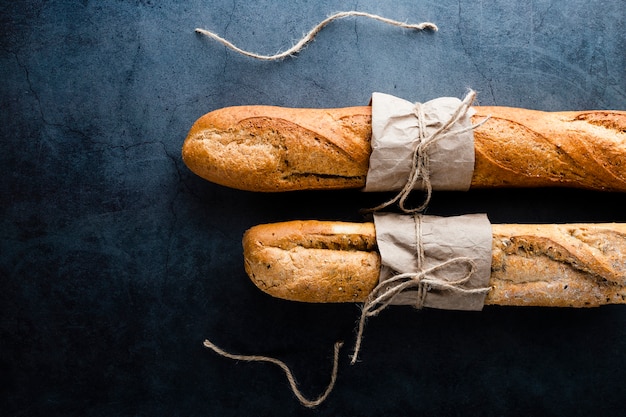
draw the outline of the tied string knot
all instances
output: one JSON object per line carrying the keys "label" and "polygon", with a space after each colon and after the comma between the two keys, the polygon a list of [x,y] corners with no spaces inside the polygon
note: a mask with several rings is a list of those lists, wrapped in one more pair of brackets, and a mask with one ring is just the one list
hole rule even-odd
{"label": "tied string knot", "polygon": [[[365,325],[367,318],[376,316],[394,302],[395,298],[401,294],[413,293],[415,301],[413,305],[416,309],[422,309],[428,293],[433,290],[454,292],[462,294],[480,294],[487,293],[491,288],[465,288],[464,284],[470,281],[477,268],[476,262],[472,259],[467,257],[458,257],[446,261],[425,270],[414,272],[397,274],[388,279],[381,282],[375,287],[362,306],[362,312],[359,322],[354,350],[351,360],[351,365],[356,363],[362,342]],[[467,265],[467,272],[461,279],[449,281],[435,277],[435,273],[454,265]]]}
{"label": "tied string knot", "polygon": [[[487,121],[488,117],[478,123],[465,128],[453,130],[452,129],[461,119],[467,115],[476,96],[476,91],[470,90],[455,111],[440,127],[428,135],[426,129],[426,119],[422,103],[415,103],[413,110],[416,120],[418,133],[412,154],[411,168],[405,184],[401,190],[391,199],[373,208],[366,210],[368,212],[374,212],[379,211],[397,202],[401,211],[407,214],[412,214],[424,211],[430,202],[432,195],[432,186],[430,178],[430,159],[428,150],[439,141],[450,136],[457,136],[477,128]],[[417,208],[406,208],[406,200],[420,179],[426,194],[423,201]]]}

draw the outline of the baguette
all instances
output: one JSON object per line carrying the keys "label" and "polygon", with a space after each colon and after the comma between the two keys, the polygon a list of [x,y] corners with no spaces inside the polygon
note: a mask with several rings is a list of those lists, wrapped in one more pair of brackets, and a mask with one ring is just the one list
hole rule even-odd
{"label": "baguette", "polygon": [[[576,307],[590,307],[608,304],[626,304],[626,224],[607,223],[601,224],[526,225],[520,224],[492,224],[492,257],[490,283],[491,289],[484,300],[487,305]],[[289,300],[319,303],[348,302],[363,302],[378,282],[380,263],[374,223],[352,223],[321,221],[291,221],[256,226],[245,232],[243,240],[245,270],[256,286],[272,296]]]}
{"label": "baguette", "polygon": [[[222,185],[245,190],[271,192],[310,189],[343,189],[364,187],[371,153],[371,106],[330,109],[297,109],[268,106],[240,106],[220,109],[204,115],[192,127],[182,147],[182,158],[191,171],[203,178]],[[489,120],[475,129],[475,165],[470,188],[503,187],[539,187],[558,186],[611,191],[626,191],[626,111],[598,111],[544,112],[517,108],[497,107],[474,107],[476,113],[472,119],[475,124],[489,116]]]}

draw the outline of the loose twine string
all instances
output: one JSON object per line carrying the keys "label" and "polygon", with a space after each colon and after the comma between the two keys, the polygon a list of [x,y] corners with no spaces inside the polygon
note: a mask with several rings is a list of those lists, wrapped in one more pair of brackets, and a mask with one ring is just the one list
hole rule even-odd
{"label": "loose twine string", "polygon": [[[373,208],[363,210],[366,212],[372,212],[379,211],[397,202],[401,211],[407,214],[412,214],[424,211],[430,202],[432,195],[432,185],[430,179],[430,158],[428,153],[428,149],[440,140],[449,136],[459,135],[477,128],[486,122],[490,118],[488,117],[478,123],[463,129],[455,130],[450,130],[458,121],[466,115],[470,108],[476,97],[476,91],[470,90],[469,92],[448,120],[438,129],[428,136],[426,134],[425,118],[422,103],[415,103],[413,113],[417,120],[418,136],[415,147],[412,154],[412,163],[410,172],[404,187],[391,199]],[[415,186],[421,178],[423,186],[426,188],[426,194],[422,203],[417,207],[410,209],[406,208],[406,201]]]}
{"label": "loose twine string", "polygon": [[336,342],[334,346],[334,352],[333,367],[330,381],[324,392],[317,398],[313,400],[309,400],[303,395],[299,389],[296,381],[290,368],[282,361],[278,359],[270,357],[258,355],[247,355],[233,354],[225,351],[217,346],[209,340],[205,340],[203,344],[221,356],[235,360],[250,362],[268,362],[276,365],[282,369],[286,375],[292,391],[302,405],[309,408],[313,408],[324,402],[334,387],[337,377],[339,352],[344,342]]}
{"label": "loose twine string", "polygon": [[439,30],[435,24],[428,22],[424,22],[416,24],[411,24],[398,21],[369,13],[356,11],[348,11],[344,12],[339,12],[328,17],[318,24],[306,34],[303,38],[290,48],[282,52],[271,55],[265,55],[247,51],[238,47],[231,42],[225,39],[214,32],[196,27],[195,32],[209,37],[236,52],[245,56],[261,60],[270,61],[281,60],[299,52],[310,42],[314,39],[317,34],[326,26],[333,21],[349,17],[364,17],[380,21],[387,24],[398,27],[416,30],[424,30],[428,29],[434,31]]}

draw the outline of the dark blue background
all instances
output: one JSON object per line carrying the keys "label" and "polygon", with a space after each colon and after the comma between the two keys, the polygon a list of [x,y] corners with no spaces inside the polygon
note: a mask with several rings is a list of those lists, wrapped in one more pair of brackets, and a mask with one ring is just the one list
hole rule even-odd
{"label": "dark blue background", "polygon": [[[478,90],[480,104],[551,110],[626,109],[626,14],[623,1],[355,1],[51,1],[0,1],[0,164],[4,172],[0,186],[0,408],[9,416],[52,415],[110,416],[283,415],[375,416],[380,415],[622,415],[626,392],[626,305],[585,310],[490,307],[477,313],[391,308],[368,323],[360,364],[347,364],[359,311],[356,305],[307,305],[274,299],[260,292],[249,281],[242,266],[241,235],[254,224],[296,219],[362,220],[357,210],[380,203],[383,196],[350,191],[259,194],[227,189],[198,179],[181,163],[180,147],[192,123],[203,114],[220,107],[243,104],[267,104],[298,107],[337,107],[366,104],[374,90],[417,101],[448,95],[462,97],[469,87]],[[428,214],[487,213],[493,222],[575,222],[626,221],[626,195],[567,190],[507,190],[435,194]],[[214,30],[246,49],[269,54],[285,49],[331,12],[355,9],[409,22],[433,21],[441,31],[416,33],[355,17],[330,24],[299,56],[279,62],[262,62],[242,57],[193,32],[196,26]],[[293,397],[280,370],[270,365],[239,363],[221,358],[201,346],[206,337],[232,352],[274,355],[289,363],[307,396],[317,396],[328,380],[333,342],[345,339],[336,389],[316,411],[304,410]]]}

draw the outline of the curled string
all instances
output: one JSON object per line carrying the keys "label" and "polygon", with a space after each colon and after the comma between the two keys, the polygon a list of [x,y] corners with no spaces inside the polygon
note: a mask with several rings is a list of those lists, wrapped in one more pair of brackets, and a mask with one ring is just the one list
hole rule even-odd
{"label": "curled string", "polygon": [[[412,163],[410,172],[404,187],[391,199],[373,208],[365,210],[367,212],[373,212],[381,210],[397,202],[399,207],[402,212],[409,214],[419,213],[426,209],[432,197],[432,185],[430,179],[430,159],[427,150],[444,137],[459,135],[475,129],[485,123],[488,119],[488,117],[478,123],[462,129],[451,131],[450,129],[463,117],[467,114],[476,96],[476,92],[471,89],[459,106],[447,121],[440,127],[430,135],[426,137],[425,128],[425,120],[422,103],[416,103],[413,112],[417,120],[418,136],[415,147],[412,154]],[[407,199],[420,178],[425,189],[426,194],[423,202],[417,208],[408,209],[405,204]]]}
{"label": "curled string", "polygon": [[280,60],[292,55],[300,51],[327,25],[333,21],[349,17],[365,17],[383,22],[387,24],[403,28],[418,30],[430,30],[437,31],[438,29],[435,24],[428,22],[424,22],[416,24],[409,24],[365,12],[353,11],[347,11],[345,12],[339,12],[328,17],[322,21],[307,33],[304,37],[288,50],[271,55],[264,55],[244,50],[234,45],[234,44],[213,32],[205,29],[196,28],[194,32],[210,37],[225,46],[245,56],[266,61]]}
{"label": "curled string", "polygon": [[[370,294],[362,307],[362,312],[359,322],[354,351],[351,360],[351,364],[356,363],[362,342],[366,319],[375,316],[388,307],[399,294],[410,291],[415,292],[415,308],[419,309],[423,307],[427,293],[432,290],[447,291],[463,294],[480,294],[487,293],[491,288],[468,289],[461,286],[470,280],[478,267],[472,258],[464,257],[458,257],[446,261],[423,271],[398,274],[379,283]],[[453,264],[464,264],[468,266],[468,272],[461,279],[454,281],[448,281],[433,277],[432,274]]]}
{"label": "curled string", "polygon": [[229,359],[251,362],[268,362],[276,365],[284,371],[292,391],[302,405],[309,408],[313,408],[324,402],[333,389],[337,378],[339,352],[344,342],[336,342],[334,346],[334,352],[333,367],[330,381],[324,392],[317,398],[313,400],[307,399],[298,388],[297,383],[290,368],[282,361],[278,359],[266,356],[233,354],[225,351],[208,340],[204,340],[204,346],[211,349],[218,354]]}

